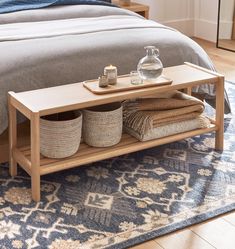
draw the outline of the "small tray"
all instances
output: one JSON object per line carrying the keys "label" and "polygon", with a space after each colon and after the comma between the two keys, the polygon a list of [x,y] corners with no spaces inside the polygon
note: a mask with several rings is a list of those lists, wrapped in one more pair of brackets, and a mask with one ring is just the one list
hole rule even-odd
{"label": "small tray", "polygon": [[172,83],[172,80],[162,75],[154,82],[146,81],[143,82],[143,84],[135,85],[131,84],[130,79],[130,75],[123,75],[118,77],[116,85],[108,85],[108,86],[104,88],[100,87],[99,86],[98,80],[94,80],[84,81],[82,85],[90,91],[96,94],[105,94],[123,91],[125,91],[143,88],[150,87],[162,86],[163,85],[168,85]]}

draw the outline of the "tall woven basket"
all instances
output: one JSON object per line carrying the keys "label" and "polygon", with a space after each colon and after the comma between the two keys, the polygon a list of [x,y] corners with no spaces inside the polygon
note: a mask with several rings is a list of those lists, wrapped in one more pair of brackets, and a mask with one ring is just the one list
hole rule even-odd
{"label": "tall woven basket", "polygon": [[40,123],[40,153],[46,157],[53,158],[63,158],[68,157],[76,153],[79,147],[81,139],[82,119],[82,112],[68,112],[49,116],[41,118]]}
{"label": "tall woven basket", "polygon": [[91,146],[96,147],[107,147],[112,146],[120,142],[122,135],[122,107],[121,103],[113,103],[105,105],[98,106],[91,108],[83,110],[83,138],[86,143]]}

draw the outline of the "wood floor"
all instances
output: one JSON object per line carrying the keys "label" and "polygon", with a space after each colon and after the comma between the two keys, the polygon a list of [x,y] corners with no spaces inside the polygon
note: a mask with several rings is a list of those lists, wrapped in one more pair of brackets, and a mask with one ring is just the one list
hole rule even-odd
{"label": "wood floor", "polygon": [[224,48],[225,48],[235,51],[235,40],[224,39],[220,39],[219,42],[219,47]]}
{"label": "wood floor", "polygon": [[[133,249],[216,249],[235,249],[235,212],[230,213],[200,224],[192,226],[182,230],[155,239],[137,246],[130,248]],[[235,82],[235,53],[229,52],[215,47],[215,44],[201,40],[195,39],[207,52],[214,63],[217,70],[225,75],[226,79]]]}

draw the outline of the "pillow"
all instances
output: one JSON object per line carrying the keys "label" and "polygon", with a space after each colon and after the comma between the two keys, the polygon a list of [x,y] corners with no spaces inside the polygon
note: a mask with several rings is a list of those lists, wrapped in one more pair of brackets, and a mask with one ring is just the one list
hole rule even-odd
{"label": "pillow", "polygon": [[111,4],[111,0],[20,0],[22,1],[16,0],[3,0],[1,1],[0,2],[0,14],[2,13],[6,13],[18,11],[22,10],[35,9],[42,8],[50,6],[63,5],[77,5],[81,4],[94,5],[115,6]]}

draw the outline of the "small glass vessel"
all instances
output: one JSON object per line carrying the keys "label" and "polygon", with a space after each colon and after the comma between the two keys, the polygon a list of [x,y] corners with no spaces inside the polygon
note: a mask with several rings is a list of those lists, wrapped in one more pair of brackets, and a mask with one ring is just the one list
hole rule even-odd
{"label": "small glass vessel", "polygon": [[138,72],[136,71],[131,71],[130,74],[131,84],[134,85],[138,85],[143,84],[143,81],[141,77],[140,77]]}
{"label": "small glass vessel", "polygon": [[139,61],[137,68],[137,70],[140,76],[143,80],[151,81],[155,81],[162,73],[163,67],[162,63],[158,57],[159,57],[159,50],[154,46],[148,46],[146,47],[145,47],[147,55]]}

